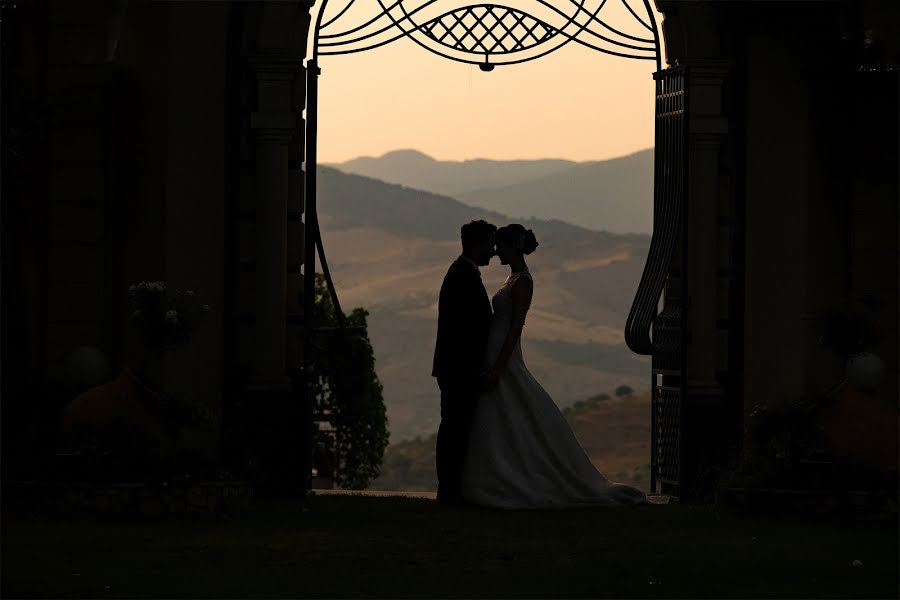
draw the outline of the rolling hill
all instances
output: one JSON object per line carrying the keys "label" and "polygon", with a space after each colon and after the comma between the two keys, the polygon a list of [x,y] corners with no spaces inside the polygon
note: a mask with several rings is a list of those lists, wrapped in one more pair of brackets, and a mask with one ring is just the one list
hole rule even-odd
{"label": "rolling hill", "polygon": [[460,161],[439,161],[417,150],[397,150],[385,154],[380,157],[362,157],[331,166],[348,173],[372,177],[386,182],[399,184],[452,197],[475,190],[510,185],[532,178],[560,172],[579,164],[573,161],[561,160],[532,160],[502,161],[483,159]]}
{"label": "rolling hill", "polygon": [[[459,227],[469,220],[483,218],[500,226],[510,221],[501,214],[463,204],[451,198],[321,167],[319,174],[319,206],[325,249],[344,310],[361,305],[370,311],[369,330],[376,356],[376,367],[384,387],[392,442],[435,432],[439,419],[439,399],[436,384],[430,374],[436,328],[438,292],[447,267],[459,255]],[[592,231],[557,221],[531,220],[523,223],[534,231],[541,245],[528,262],[538,284],[522,344],[528,366],[561,407],[624,383],[640,391],[649,387],[649,360],[632,354],[624,345],[622,332],[649,246],[649,235],[622,235]],[[502,283],[509,271],[495,260],[482,270],[486,289],[492,294]]]}
{"label": "rolling hill", "polygon": [[514,218],[556,219],[592,230],[619,233],[650,233],[652,229],[653,150],[647,150],[610,160],[578,163],[562,160],[498,161],[489,160],[439,161],[413,149],[388,153],[379,158],[363,157],[333,166],[347,173],[356,174],[453,197],[471,206],[504,214]]}

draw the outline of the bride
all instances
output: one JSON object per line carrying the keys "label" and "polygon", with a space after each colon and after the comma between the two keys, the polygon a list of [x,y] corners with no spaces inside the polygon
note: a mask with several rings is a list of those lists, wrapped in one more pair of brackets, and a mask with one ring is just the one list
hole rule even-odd
{"label": "bride", "polygon": [[644,493],[633,487],[611,482],[595,468],[553,400],[531,374],[523,362],[520,339],[533,291],[533,281],[524,259],[539,246],[533,233],[517,223],[499,229],[496,234],[497,254],[502,264],[510,266],[511,274],[492,299],[494,315],[487,343],[487,371],[484,376],[489,391],[480,396],[473,418],[462,482],[463,497],[473,504],[498,508],[559,508],[604,505],[629,505],[649,503]]}

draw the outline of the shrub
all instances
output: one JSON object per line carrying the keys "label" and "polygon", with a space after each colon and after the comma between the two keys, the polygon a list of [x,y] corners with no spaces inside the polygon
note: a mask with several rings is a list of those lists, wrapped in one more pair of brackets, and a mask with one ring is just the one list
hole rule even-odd
{"label": "shrub", "polygon": [[615,391],[616,397],[625,397],[630,396],[634,394],[634,390],[629,386],[624,384],[617,387]]}
{"label": "shrub", "polygon": [[319,414],[325,416],[333,428],[333,435],[313,428],[314,453],[322,463],[329,454],[334,457],[335,480],[340,487],[363,490],[379,474],[389,436],[382,386],[375,370],[374,352],[367,333],[367,310],[356,307],[341,324],[322,275],[316,274],[315,296],[317,323],[321,329],[316,337],[317,354],[313,372],[313,395]]}

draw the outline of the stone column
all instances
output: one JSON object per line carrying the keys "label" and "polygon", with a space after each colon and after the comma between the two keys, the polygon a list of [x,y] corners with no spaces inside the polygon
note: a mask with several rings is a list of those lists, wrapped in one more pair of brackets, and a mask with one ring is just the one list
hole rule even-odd
{"label": "stone column", "polygon": [[286,390],[290,389],[290,379],[286,373],[287,261],[287,224],[289,185],[289,144],[298,131],[298,117],[291,109],[292,81],[301,71],[301,58],[275,52],[259,52],[249,61],[257,77],[258,97],[258,110],[251,114],[250,126],[255,135],[256,150],[255,253],[255,326],[256,340],[251,389]]}
{"label": "stone column", "polygon": [[726,468],[727,448],[734,444],[733,433],[727,419],[729,399],[717,377],[717,368],[725,363],[722,353],[727,352],[727,344],[720,343],[721,332],[717,323],[721,304],[719,296],[728,287],[720,285],[722,275],[727,282],[727,270],[720,271],[722,253],[728,254],[729,248],[720,248],[719,224],[718,220],[720,205],[728,201],[729,190],[723,184],[721,158],[728,134],[728,122],[722,107],[723,86],[728,70],[728,63],[720,60],[685,60],[688,68],[688,199],[685,216],[687,265],[686,272],[686,327],[685,393],[682,406],[682,443],[680,495],[683,502],[704,502],[709,500],[716,471]]}
{"label": "stone column", "polygon": [[689,338],[687,348],[687,396],[721,396],[723,392],[716,378],[719,353],[726,349],[717,347],[717,321],[719,304],[717,279],[720,253],[729,249],[718,248],[718,216],[720,201],[720,155],[728,133],[727,119],[722,115],[722,88],[728,69],[728,62],[716,60],[689,60],[688,95],[688,138],[689,186],[687,212],[685,216],[687,224],[687,308]]}

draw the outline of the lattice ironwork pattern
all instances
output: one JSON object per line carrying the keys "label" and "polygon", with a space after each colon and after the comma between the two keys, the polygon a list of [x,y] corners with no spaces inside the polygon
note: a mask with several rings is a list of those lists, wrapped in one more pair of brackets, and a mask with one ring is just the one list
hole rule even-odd
{"label": "lattice ironwork pattern", "polygon": [[655,447],[656,455],[657,480],[669,483],[678,483],[680,472],[681,410],[681,396],[678,388],[663,386],[657,386],[654,391],[654,401],[655,425],[653,433],[656,439]]}
{"label": "lattice ironwork pattern", "polygon": [[499,54],[521,51],[542,43],[555,36],[558,31],[546,23],[518,10],[494,5],[479,5],[465,7],[445,14],[423,25],[422,30],[429,37],[439,43],[459,51],[476,53]]}
{"label": "lattice ironwork pattern", "polygon": [[[539,11],[537,15],[528,13],[524,8],[485,3],[461,6],[448,0],[376,0],[382,12],[360,24],[336,32],[334,26],[347,20],[355,0],[350,0],[334,15],[322,21],[327,0],[322,0],[314,32],[313,57],[349,54],[374,49],[405,37],[428,51],[455,61],[482,66],[484,71],[491,71],[494,66],[523,63],[554,52],[572,42],[599,52],[641,60],[654,60],[660,69],[661,60],[658,29],[648,0],[643,0],[643,16],[629,4],[629,0],[537,0],[529,7]],[[626,16],[618,15],[618,28],[603,18],[610,12],[607,5],[619,2],[626,10]],[[453,7],[439,13],[442,2]]]}
{"label": "lattice ironwork pattern", "polygon": [[681,361],[680,350],[669,352],[657,352],[653,354],[652,361],[652,367],[654,371],[680,371]]}

